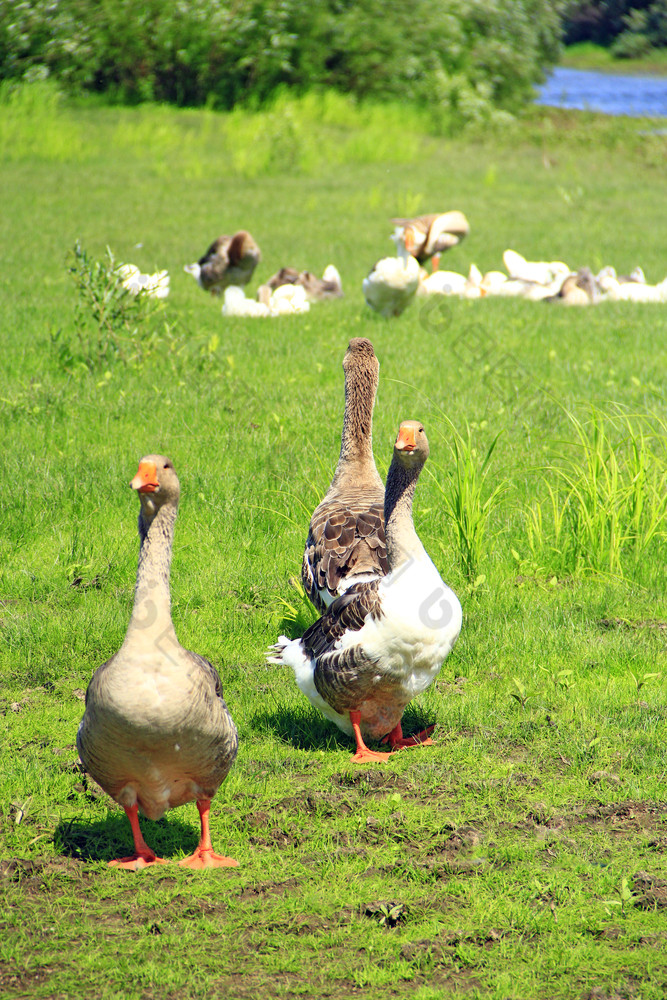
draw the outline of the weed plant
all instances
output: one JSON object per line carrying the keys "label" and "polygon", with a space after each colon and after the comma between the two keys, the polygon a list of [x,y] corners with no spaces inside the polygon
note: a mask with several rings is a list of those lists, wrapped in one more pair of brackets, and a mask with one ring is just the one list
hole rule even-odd
{"label": "weed plant", "polygon": [[574,413],[566,412],[574,434],[567,453],[544,469],[547,498],[530,506],[527,517],[527,533],[531,553],[536,563],[561,576],[575,576],[587,571],[621,576],[636,575],[641,562],[658,560],[667,535],[667,428],[663,420],[649,415],[607,414],[590,405],[588,419],[580,420]]}
{"label": "weed plant", "polygon": [[[498,267],[508,245],[530,257],[628,271],[640,263],[652,282],[664,278],[664,135],[642,135],[645,123],[540,113],[504,132],[446,141],[419,129],[408,110],[402,144],[395,111],[387,110],[386,130],[401,146],[395,159],[372,158],[370,138],[382,128],[382,112],[350,108],[335,98],[328,113],[341,121],[310,121],[308,142],[321,147],[320,169],[238,173],[225,138],[228,116],[146,107],[126,111],[60,102],[41,149],[32,117],[9,113],[14,144],[7,145],[5,106],[1,109],[4,267],[0,271],[0,804],[0,993],[7,997],[280,997],[438,1000],[460,995],[482,1000],[662,999],[667,991],[664,852],[667,845],[666,566],[663,532],[667,316],[662,306],[608,302],[583,310],[512,300],[417,302],[393,322],[369,312],[360,283],[374,261],[390,249],[391,216],[459,207],[470,218],[471,235],[442,261],[451,270]],[[288,669],[265,663],[264,652],[282,631],[298,634],[315,616],[295,586],[310,514],[329,484],[339,452],[343,397],[342,357],[352,336],[369,336],[382,365],[372,438],[378,469],[386,475],[397,426],[405,418],[422,419],[432,450],[413,503],[418,534],[465,609],[463,631],[436,682],[405,711],[407,733],[435,723],[434,746],[396,754],[384,768],[352,765],[350,741],[303,700]],[[122,642],[132,605],[137,556],[136,499],[127,486],[141,456],[156,450],[172,457],[182,485],[172,568],[172,610],[179,640],[215,663],[240,734],[239,759],[212,806],[215,847],[241,861],[234,872],[187,873],[174,863],[197,844],[197,808],[185,806],[143,830],[169,864],[134,875],[108,869],[106,862],[130,845],[126,816],[78,770],[75,737],[89,676]],[[182,271],[220,233],[246,226],[264,254],[249,293],[283,264],[320,272],[332,261],[341,272],[345,296],[300,316],[261,320],[222,317],[219,304]],[[77,346],[81,297],[67,267],[77,238],[91,268],[109,257],[171,274],[171,293],[160,316],[137,326],[141,358],[127,363],[113,350],[95,365],[64,363],[58,344]],[[344,132],[347,152],[328,167],[326,154]],[[530,511],[541,508],[541,538],[530,534]],[[88,344],[95,345],[99,325],[88,308]],[[466,528],[463,545],[447,496]],[[549,485],[563,519],[551,516]],[[58,128],[79,141],[58,143]]]}

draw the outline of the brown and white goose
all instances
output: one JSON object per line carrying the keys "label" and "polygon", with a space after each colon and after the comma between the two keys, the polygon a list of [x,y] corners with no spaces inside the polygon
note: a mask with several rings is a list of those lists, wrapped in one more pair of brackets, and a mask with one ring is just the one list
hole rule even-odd
{"label": "brown and white goose", "polygon": [[224,235],[217,238],[198,261],[184,266],[185,271],[193,275],[200,287],[214,295],[220,295],[228,286],[244,286],[250,281],[261,256],[260,250],[250,233],[241,229],[232,236]]}
{"label": "brown and white goose", "polygon": [[159,819],[167,810],[196,799],[201,821],[201,836],[196,852],[179,863],[190,868],[237,866],[237,861],[213,852],[209,829],[210,802],[234,762],[237,751],[237,732],[223,697],[222,686],[216,669],[204,657],[184,649],[177,638],[171,618],[169,581],[173,536],[180,490],[173,464],[161,454],[144,457],[130,486],[138,492],[141,504],[139,518],[140,551],[133,611],[124,641],[119,651],[95,671],[87,689],[85,712],[76,737],[82,764],[95,780],[124,808],[131,825],[135,849],[133,855],[113,861],[109,865],[136,870],[152,864],[166,863],[145,843],[138,822],[138,808],[150,819]]}
{"label": "brown and white goose", "polygon": [[302,582],[311,602],[322,613],[337,597],[355,583],[383,577],[388,568],[384,530],[384,485],[376,469],[372,447],[372,418],[379,377],[379,364],[371,342],[365,338],[352,338],[343,360],[345,379],[345,404],[340,454],[332,482],[326,494],[312,515],[302,563]]}
{"label": "brown and white goose", "polygon": [[406,249],[422,266],[426,260],[431,259],[432,271],[437,271],[441,253],[457,245],[468,235],[470,228],[468,221],[463,213],[457,210],[453,210],[443,213],[428,214],[412,218],[395,218],[391,220],[397,227],[396,232],[403,241]]}
{"label": "brown and white goose", "polygon": [[275,292],[279,288],[286,285],[299,285],[304,287],[308,302],[315,302],[327,299],[343,297],[342,284],[339,272],[334,265],[330,264],[325,269],[321,278],[306,270],[301,271],[291,267],[283,267],[258,289],[257,295],[260,302],[267,293]]}
{"label": "brown and white goose", "polygon": [[387,479],[384,510],[389,572],[381,579],[354,585],[331,605],[327,612],[296,641],[281,635],[268,660],[293,667],[298,687],[323,714],[345,732],[356,737],[356,752],[352,759],[358,762],[386,760],[390,754],[373,752],[366,746],[365,739],[384,739],[393,750],[427,743],[431,729],[405,740],[400,722],[406,705],[433,682],[459,634],[462,618],[459,600],[443,581],[415,532],[412,516],[412,504],[416,483],[430,450],[422,424],[413,420],[401,423]]}

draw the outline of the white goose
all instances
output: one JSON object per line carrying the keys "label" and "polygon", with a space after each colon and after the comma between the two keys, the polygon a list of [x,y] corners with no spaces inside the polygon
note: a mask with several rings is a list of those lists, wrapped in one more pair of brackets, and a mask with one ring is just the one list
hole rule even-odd
{"label": "white goose", "polygon": [[451,271],[443,271],[437,270],[429,274],[425,269],[420,268],[420,282],[417,292],[417,296],[446,295],[464,295],[467,280],[465,275]]}
{"label": "white goose", "polygon": [[237,732],[223,697],[221,681],[210,661],[183,648],[178,642],[171,618],[169,580],[173,538],[180,488],[172,463],[162,455],[148,455],[143,459],[131,484],[140,497],[139,533],[141,542],[133,611],[124,641],[119,651],[96,670],[87,689],[85,712],[76,737],[82,764],[95,780],[124,808],[132,828],[134,855],[111,861],[110,865],[133,870],[164,862],[146,843],[139,828],[138,807],[151,819],[159,819],[167,810],[196,799],[201,821],[201,837],[196,851],[179,863],[190,868],[236,866],[238,862],[213,852],[209,829],[210,802],[234,762],[237,751]]}
{"label": "white goose", "polygon": [[667,303],[667,277],[654,286],[641,281],[633,280],[621,280],[614,275],[608,274],[598,275],[599,284],[607,299],[614,301],[628,301],[644,303]]}
{"label": "white goose", "polygon": [[365,299],[368,305],[385,317],[398,316],[405,310],[415,296],[419,285],[420,275],[420,268],[417,260],[408,253],[401,237],[395,232],[392,237],[397,247],[397,256],[383,258],[378,261],[363,282],[362,286]]}
{"label": "white goose", "polygon": [[532,284],[544,286],[552,286],[560,277],[561,282],[572,272],[567,264],[560,261],[545,262],[541,261],[529,261],[519,253],[508,248],[503,254],[503,262],[511,279]]}
{"label": "white goose", "polygon": [[352,759],[358,762],[386,760],[390,754],[374,752],[367,747],[364,738],[385,739],[393,750],[427,743],[431,729],[405,740],[400,722],[406,705],[433,682],[460,632],[462,616],[458,598],[442,580],[414,530],[412,515],[412,500],[417,481],[428,454],[428,443],[422,425],[415,420],[401,423],[387,479],[385,498],[385,526],[390,572],[380,580],[356,584],[334,602],[326,613],[298,641],[280,637],[269,658],[269,662],[285,663],[294,668],[297,684],[313,705],[342,730],[356,738],[356,752]]}
{"label": "white goose", "polygon": [[170,288],[170,278],[167,270],[162,270],[152,274],[143,274],[135,264],[120,264],[117,268],[117,272],[120,277],[123,287],[132,295],[144,294],[149,297],[161,299],[168,297]]}
{"label": "white goose", "polygon": [[326,494],[312,515],[304,551],[301,576],[305,590],[314,606],[321,612],[354,583],[381,578],[388,570],[384,529],[384,485],[377,471],[372,451],[372,418],[379,377],[379,364],[370,341],[364,338],[352,338],[343,360],[345,379],[345,404],[340,454],[332,482]]}
{"label": "white goose", "polygon": [[288,284],[278,287],[272,293],[266,285],[261,287],[258,292],[258,300],[247,298],[242,288],[235,286],[231,286],[225,289],[222,310],[223,316],[252,317],[273,317],[283,315],[303,314],[309,311],[310,307],[305,288],[300,285]]}

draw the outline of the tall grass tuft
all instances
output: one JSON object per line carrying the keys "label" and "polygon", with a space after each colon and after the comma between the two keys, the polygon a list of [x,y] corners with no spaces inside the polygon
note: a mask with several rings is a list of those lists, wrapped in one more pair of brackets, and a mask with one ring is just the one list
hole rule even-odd
{"label": "tall grass tuft", "polygon": [[437,477],[432,477],[443,497],[445,512],[454,524],[457,536],[461,570],[469,583],[474,585],[478,577],[481,562],[486,553],[487,530],[491,514],[502,501],[509,487],[506,482],[501,481],[492,490],[488,483],[491,459],[500,436],[500,432],[494,437],[481,460],[473,441],[470,428],[466,427],[465,437],[448,421],[452,435],[449,445],[454,463],[453,470],[446,473],[444,486]]}
{"label": "tall grass tuft", "polygon": [[638,415],[619,412],[606,413],[591,404],[588,419],[580,420],[573,412],[565,411],[574,434],[572,440],[565,442],[566,451],[543,469],[546,495],[528,508],[526,522],[528,543],[535,563],[550,573],[577,576],[590,571],[620,577],[635,575],[653,546],[667,535],[667,425],[663,419],[649,415]]}

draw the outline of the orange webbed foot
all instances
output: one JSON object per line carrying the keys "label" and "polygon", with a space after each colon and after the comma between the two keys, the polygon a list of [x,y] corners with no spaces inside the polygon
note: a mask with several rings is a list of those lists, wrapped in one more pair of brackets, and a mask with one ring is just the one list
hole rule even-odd
{"label": "orange webbed foot", "polygon": [[116,867],[135,871],[158,864],[168,864],[166,860],[158,857],[152,852],[142,852],[123,858],[113,860],[107,863],[109,867]]}
{"label": "orange webbed foot", "polygon": [[358,763],[377,762],[384,762],[389,759],[392,753],[371,751],[368,747],[357,751],[350,759],[354,762]]}
{"label": "orange webbed foot", "polygon": [[208,868],[227,867],[238,867],[239,863],[235,859],[217,854],[211,849],[198,849],[190,856],[179,861],[179,866],[189,868],[195,870],[200,870]]}
{"label": "orange webbed foot", "polygon": [[436,726],[431,726],[419,733],[406,738],[403,737],[400,723],[395,729],[383,738],[382,742],[388,742],[394,751],[402,749],[408,749],[423,746],[433,745],[433,741],[429,738]]}
{"label": "orange webbed foot", "polygon": [[383,753],[370,750],[366,745],[361,734],[360,726],[361,718],[361,714],[359,710],[350,710],[349,715],[352,724],[356,742],[356,753],[350,758],[355,763],[378,762],[385,762],[389,757],[391,753]]}

